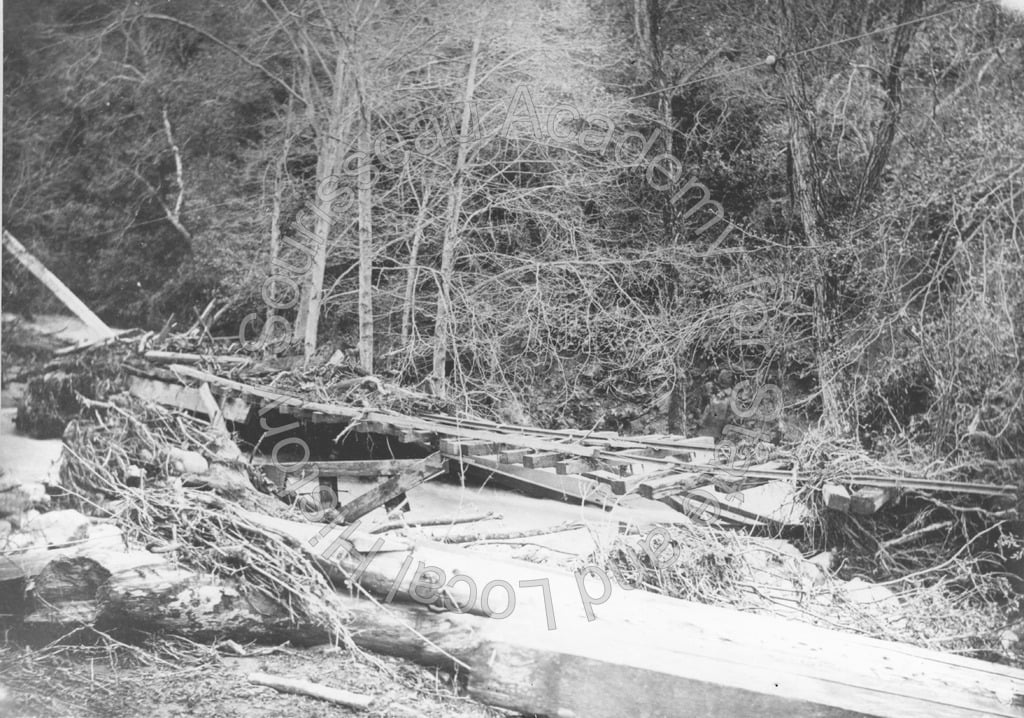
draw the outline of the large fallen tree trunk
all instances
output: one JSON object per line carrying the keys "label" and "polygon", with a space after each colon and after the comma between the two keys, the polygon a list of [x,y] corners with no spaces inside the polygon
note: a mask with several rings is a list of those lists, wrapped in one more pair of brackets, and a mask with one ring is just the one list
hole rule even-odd
{"label": "large fallen tree trunk", "polygon": [[[249,514],[250,519],[296,540],[337,579],[354,580],[378,596],[445,607],[450,611],[439,615],[415,613],[417,630],[470,666],[470,691],[484,702],[527,712],[580,716],[673,715],[685,712],[708,716],[759,715],[827,716],[838,715],[915,716],[1024,715],[1024,671],[910,646],[823,629],[799,622],[694,603],[620,587],[602,571],[585,569],[576,573],[477,553],[429,541],[397,541],[363,533],[355,526],[330,528]],[[374,644],[363,634],[363,645],[421,660],[431,656],[405,654],[409,639],[389,633],[387,639]]]}
{"label": "large fallen tree trunk", "polygon": [[[362,565],[361,582],[383,596],[424,599],[425,588],[441,589],[444,575],[461,577],[451,583],[452,597],[467,613],[397,603],[387,606],[345,596],[337,597],[348,630],[357,645],[433,665],[460,665],[467,671],[469,693],[485,703],[529,713],[569,716],[676,715],[682,712],[708,716],[757,715],[770,716],[1019,716],[1024,702],[1024,672],[978,661],[831,631],[775,618],[753,615],[612,587],[540,566],[490,557],[432,543],[405,544],[349,531],[346,549],[335,556],[334,573],[352,578]],[[258,594],[246,594],[238,585],[171,566],[158,555],[99,553],[56,560],[37,577],[37,610],[25,623],[54,630],[89,623],[116,633],[163,631],[200,640],[224,638],[312,643],[327,640],[327,631],[295,621],[281,605]],[[275,529],[307,543],[319,527],[272,520]],[[499,611],[500,620],[472,614]],[[325,549],[332,544],[330,533],[317,544]]]}

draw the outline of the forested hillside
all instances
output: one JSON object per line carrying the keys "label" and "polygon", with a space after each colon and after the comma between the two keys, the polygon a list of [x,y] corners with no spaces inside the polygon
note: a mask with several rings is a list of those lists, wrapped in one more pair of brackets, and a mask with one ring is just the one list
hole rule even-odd
{"label": "forested hillside", "polygon": [[[354,364],[428,387],[479,414],[553,426],[696,429],[724,392],[756,405],[765,386],[779,386],[784,409],[776,435],[799,439],[809,426],[884,453],[985,462],[1019,456],[1024,442],[1024,19],[990,1],[614,0],[426,2],[12,0],[5,4],[3,224],[110,324],[159,328],[172,316],[187,326],[212,298],[231,303],[214,328],[258,353],[326,358],[340,348]],[[41,311],[52,299],[4,255],[4,311]]]}

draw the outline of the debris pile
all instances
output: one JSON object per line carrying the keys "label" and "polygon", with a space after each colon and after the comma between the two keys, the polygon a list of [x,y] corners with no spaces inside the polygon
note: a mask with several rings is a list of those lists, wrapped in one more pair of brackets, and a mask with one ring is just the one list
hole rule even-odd
{"label": "debris pile", "polygon": [[[460,415],[431,397],[339,365],[299,369],[232,354],[200,354],[151,348],[158,337],[142,335],[85,346],[63,357],[87,373],[91,361],[102,368],[103,382],[64,385],[76,408],[65,430],[60,482],[40,497],[5,504],[13,519],[3,552],[3,600],[16,634],[29,639],[141,641],[170,633],[195,641],[220,640],[334,644],[406,656],[425,664],[458,668],[469,675],[468,693],[485,703],[533,713],[557,713],[566,702],[591,715],[617,715],[623,704],[595,713],[569,685],[536,691],[540,676],[513,671],[524,651],[539,672],[597,670],[588,684],[609,696],[630,671],[643,671],[645,651],[661,652],[665,696],[694,681],[729,702],[737,688],[725,677],[692,674],[693,657],[744,663],[744,673],[766,671],[767,685],[795,685],[789,671],[804,671],[789,642],[837,659],[819,663],[811,680],[830,685],[853,669],[838,659],[852,645],[865,652],[864,670],[884,659],[918,671],[912,688],[855,677],[844,691],[771,696],[781,713],[795,700],[852,709],[896,692],[901,696],[879,716],[918,707],[935,684],[948,704],[967,694],[973,705],[1013,705],[1024,674],[1002,665],[963,662],[950,674],[940,650],[1020,666],[1021,654],[1005,560],[1012,544],[1017,485],[964,481],[957,470],[887,465],[842,447],[775,447],[762,463],[725,463],[707,438],[513,426]],[[405,518],[426,482],[446,479],[464,496],[475,482],[515,489],[536,497],[520,501],[575,503],[582,519],[544,528],[480,528],[496,511],[419,522]],[[539,545],[536,564],[508,558],[501,544]],[[554,548],[553,537],[574,533],[591,540],[589,552]],[[279,437],[309,438],[305,457],[274,449]],[[763,657],[764,639],[751,636],[777,634],[780,655]],[[179,337],[165,336],[157,346],[196,349]],[[663,626],[637,627],[637,615],[659,616]],[[440,523],[441,535],[423,530]]]}

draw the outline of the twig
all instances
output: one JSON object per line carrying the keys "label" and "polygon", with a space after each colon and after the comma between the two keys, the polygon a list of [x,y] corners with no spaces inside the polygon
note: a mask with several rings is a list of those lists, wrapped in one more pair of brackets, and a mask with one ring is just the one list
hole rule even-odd
{"label": "twig", "polygon": [[261,673],[249,673],[247,679],[250,683],[270,687],[282,692],[307,696],[361,710],[369,707],[373,699],[365,695],[320,685],[307,681],[287,678]]}
{"label": "twig", "polygon": [[524,538],[539,536],[576,530],[585,528],[584,523],[574,522],[567,522],[557,526],[518,531],[493,532],[495,533],[443,537],[439,540],[444,543],[464,543]]}
{"label": "twig", "polygon": [[486,514],[462,517],[450,517],[420,520],[409,522],[401,519],[390,521],[373,528],[369,533],[376,534],[383,533],[394,529],[428,527],[433,526],[444,526],[488,520],[501,520],[503,515],[488,511]]}

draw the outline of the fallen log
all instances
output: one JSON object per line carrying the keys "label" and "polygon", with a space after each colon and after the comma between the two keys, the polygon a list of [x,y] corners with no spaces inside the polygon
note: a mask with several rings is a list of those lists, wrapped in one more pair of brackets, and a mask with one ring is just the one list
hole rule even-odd
{"label": "fallen log", "polygon": [[328,631],[313,624],[297,622],[285,607],[256,591],[249,590],[234,581],[201,575],[169,563],[164,556],[142,551],[104,551],[53,559],[35,579],[34,610],[23,618],[21,626],[37,639],[61,635],[86,623],[113,635],[127,637],[143,632],[170,632],[199,642],[225,638],[241,642],[256,641],[291,641],[299,644],[312,645],[332,639]]}

